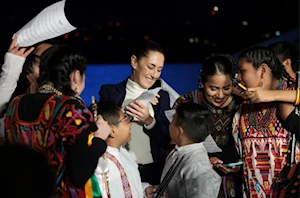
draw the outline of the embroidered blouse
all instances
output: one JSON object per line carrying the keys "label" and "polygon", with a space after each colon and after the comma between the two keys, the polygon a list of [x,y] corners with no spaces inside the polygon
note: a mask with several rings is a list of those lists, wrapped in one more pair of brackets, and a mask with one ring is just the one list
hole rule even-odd
{"label": "embroidered blouse", "polygon": [[22,95],[14,99],[8,107],[5,123],[6,133],[5,131],[6,142],[10,144],[21,144],[26,145],[39,151],[46,156],[52,169],[56,179],[56,193],[57,197],[68,198],[72,195],[80,198],[85,197],[84,186],[87,181],[92,175],[98,163],[98,158],[106,151],[106,144],[104,140],[94,137],[92,145],[89,147],[87,142],[89,134],[97,130],[94,120],[93,115],[81,100],[75,97],[61,96],[51,92],[41,90],[35,94]]}

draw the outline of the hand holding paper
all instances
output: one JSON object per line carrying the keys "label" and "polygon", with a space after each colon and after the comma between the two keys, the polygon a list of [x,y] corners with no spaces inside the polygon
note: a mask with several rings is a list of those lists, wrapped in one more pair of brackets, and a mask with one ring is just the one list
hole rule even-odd
{"label": "hand holding paper", "polygon": [[159,100],[160,96],[161,95],[157,94],[156,97],[155,97],[149,102],[153,105],[157,105],[159,103],[158,98]]}
{"label": "hand holding paper", "polygon": [[148,105],[153,98],[155,98],[161,88],[154,88],[156,89],[149,90],[145,92],[144,92],[137,98],[128,104],[124,109],[128,115],[132,116],[136,118],[142,122],[146,125],[150,125],[152,123],[153,119],[149,112]]}
{"label": "hand holding paper", "polygon": [[[219,148],[211,135],[208,135],[206,139],[204,140],[203,144],[208,153],[211,153],[222,152],[222,149]],[[173,118],[176,113],[176,110],[174,109],[169,110],[165,111],[165,114],[170,123],[172,122]]]}
{"label": "hand holding paper", "polygon": [[71,25],[68,21],[65,15],[64,9],[65,5],[65,0],[63,0],[49,6],[43,10],[34,18],[30,21],[15,34],[18,38],[17,44],[23,47],[30,46],[42,41],[59,36],[77,29]]}
{"label": "hand holding paper", "polygon": [[18,36],[15,36],[11,43],[11,44],[8,50],[9,53],[26,58],[34,49],[34,47],[31,47],[31,48],[27,50],[26,48],[21,48],[19,47],[21,46],[17,45],[17,42]]}
{"label": "hand holding paper", "polygon": [[125,110],[127,114],[136,118],[142,122],[147,126],[151,124],[153,120],[153,116],[152,118],[151,115],[150,115],[148,107],[144,105],[139,100],[135,100],[135,101],[131,103],[127,106]]}
{"label": "hand holding paper", "polygon": [[144,92],[138,97],[134,100],[131,103],[138,100],[139,101],[143,104],[143,105],[148,106],[149,102],[154,98],[156,97],[158,93],[161,89],[160,87],[158,88],[152,89]]}

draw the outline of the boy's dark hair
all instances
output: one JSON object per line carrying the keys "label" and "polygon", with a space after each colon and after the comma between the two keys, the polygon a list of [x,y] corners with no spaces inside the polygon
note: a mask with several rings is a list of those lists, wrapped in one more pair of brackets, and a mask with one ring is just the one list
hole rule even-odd
{"label": "boy's dark hair", "polygon": [[98,105],[97,112],[102,116],[104,120],[108,122],[109,125],[112,125],[118,122],[120,118],[119,113],[121,109],[120,108],[117,104],[111,101],[100,101],[96,104]]}
{"label": "boy's dark hair", "polygon": [[206,107],[200,104],[198,104],[191,102],[187,102],[189,103],[181,103],[176,110],[176,121],[175,126],[179,127],[180,126],[182,127],[190,141],[197,143],[203,142],[206,138],[211,132],[213,128],[215,120],[212,112]]}

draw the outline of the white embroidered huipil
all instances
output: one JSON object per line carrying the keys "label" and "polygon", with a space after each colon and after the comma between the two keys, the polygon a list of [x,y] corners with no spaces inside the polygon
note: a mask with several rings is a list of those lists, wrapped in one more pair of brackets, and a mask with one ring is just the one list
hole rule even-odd
{"label": "white embroidered huipil", "polygon": [[161,180],[162,181],[164,177],[178,156],[180,159],[184,154],[184,159],[180,165],[165,191],[166,195],[165,198],[217,198],[219,191],[221,182],[221,178],[213,169],[208,156],[207,152],[202,143],[196,143],[180,147],[176,146],[175,151],[171,151],[167,159],[163,172]]}
{"label": "white embroidered huipil", "polygon": [[[128,181],[129,182],[132,195],[133,198],[144,198],[144,189],[150,185],[147,183],[142,183],[138,169],[138,166],[126,149],[122,147],[119,149],[108,146],[106,151],[115,157],[120,163],[124,169],[126,173]],[[98,164],[94,173],[98,181],[101,191],[105,190],[105,185],[103,181],[103,174],[108,171],[109,188],[111,196],[111,198],[124,198],[124,192],[120,172],[117,166],[114,162],[107,158],[107,163],[105,163],[103,157],[100,157],[98,163]]]}

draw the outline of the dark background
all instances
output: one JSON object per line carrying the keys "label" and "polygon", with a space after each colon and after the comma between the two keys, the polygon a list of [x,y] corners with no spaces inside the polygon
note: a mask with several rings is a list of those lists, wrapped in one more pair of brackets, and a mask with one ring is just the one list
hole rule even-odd
{"label": "dark background", "polygon": [[[59,43],[66,43],[80,47],[88,57],[89,63],[97,64],[106,63],[129,63],[131,52],[136,42],[143,39],[151,39],[160,43],[166,52],[166,61],[170,63],[178,63],[201,62],[203,58],[211,53],[220,52],[234,53],[244,48],[258,43],[276,36],[276,31],[281,34],[291,29],[299,26],[299,1],[295,0],[265,0],[239,1],[235,0],[187,1],[165,1],[149,0],[131,1],[71,0],[67,0],[66,9],[66,15],[72,25],[77,26],[78,29],[67,35],[54,39]],[[6,3],[2,2],[1,20],[2,20],[0,53],[4,54],[10,43],[12,35],[35,16],[44,8],[58,0],[21,0],[11,1]],[[218,6],[219,10],[212,13],[214,6]],[[248,25],[243,25],[243,21],[247,21]]]}

